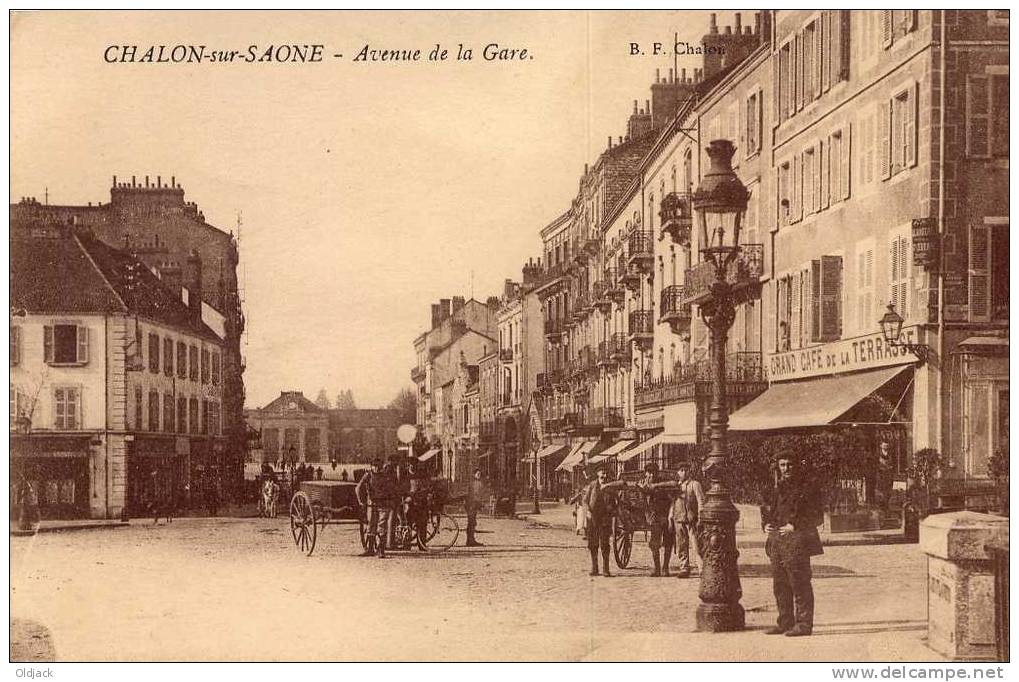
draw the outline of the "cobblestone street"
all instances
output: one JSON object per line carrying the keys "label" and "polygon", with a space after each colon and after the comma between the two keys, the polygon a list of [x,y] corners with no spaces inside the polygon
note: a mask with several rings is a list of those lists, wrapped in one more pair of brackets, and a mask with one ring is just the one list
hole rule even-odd
{"label": "cobblestone street", "polygon": [[481,549],[458,546],[446,554],[395,553],[385,560],[355,557],[360,548],[353,526],[327,526],[312,557],[303,557],[294,547],[285,518],[276,519],[185,519],[157,527],[138,519],[125,528],[41,534],[33,538],[12,538],[12,616],[48,627],[59,660],[723,660],[940,660],[922,644],[925,626],[924,558],[915,545],[858,544],[852,537],[830,547],[814,563],[817,621],[814,638],[766,638],[758,631],[774,620],[770,575],[760,535],[740,534],[740,563],[748,632],[726,635],[692,634],[699,581],[649,577],[647,549],[637,534],[632,565],[612,579],[587,577],[587,553],[582,540],[568,530],[522,520],[481,520]]}

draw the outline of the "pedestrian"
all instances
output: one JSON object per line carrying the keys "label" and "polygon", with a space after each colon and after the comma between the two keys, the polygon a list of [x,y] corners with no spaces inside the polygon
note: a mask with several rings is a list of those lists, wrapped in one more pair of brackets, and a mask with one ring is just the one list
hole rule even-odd
{"label": "pedestrian", "polygon": [[[655,577],[662,576],[669,576],[669,565],[673,548],[673,532],[670,522],[670,515],[674,499],[680,487],[675,481],[664,481],[660,479],[660,473],[658,465],[652,462],[646,465],[644,471],[645,475],[639,486],[645,495],[646,502],[645,515],[649,530],[649,547],[651,551],[654,567],[651,575]],[[660,557],[659,549],[663,550]]]}
{"label": "pedestrian", "polygon": [[587,523],[587,541],[591,562],[590,576],[599,576],[598,554],[600,550],[603,562],[603,576],[611,577],[609,562],[610,539],[612,523],[617,503],[616,497],[618,489],[626,486],[625,481],[609,481],[609,473],[607,467],[603,466],[597,469],[594,479],[584,489],[584,504],[590,516]]}
{"label": "pedestrian", "polygon": [[316,468],[316,479],[319,480],[323,480],[324,476],[324,474],[323,470],[320,466]]}
{"label": "pedestrian", "polygon": [[475,536],[477,531],[477,516],[478,512],[482,507],[485,494],[485,487],[480,469],[475,469],[472,479],[468,482],[468,495],[466,504],[467,508],[467,531],[466,546],[471,547],[479,547],[484,545],[477,541]]}
{"label": "pedestrian", "polygon": [[220,504],[220,492],[218,480],[212,480],[208,482],[207,489],[207,504],[209,515],[214,517],[217,516]]}
{"label": "pedestrian", "polygon": [[879,450],[875,479],[875,500],[883,515],[888,514],[894,481],[894,464],[889,442],[883,439],[879,445]]}
{"label": "pedestrian", "polygon": [[690,548],[691,540],[697,548],[696,530],[700,511],[704,501],[702,484],[691,476],[691,465],[687,462],[681,462],[677,468],[678,493],[672,507],[672,519],[678,568],[677,577],[686,578],[696,566],[690,561]]}
{"label": "pedestrian", "polygon": [[392,510],[397,501],[397,485],[391,464],[387,464],[383,468],[381,460],[373,460],[372,469],[358,483],[355,494],[360,505],[367,510],[367,546],[361,556],[371,556],[376,553],[381,558],[385,558],[386,543],[392,529]]}
{"label": "pedestrian", "polygon": [[772,635],[783,634],[790,637],[808,636],[812,633],[814,606],[814,596],[812,591],[810,557],[824,553],[816,527],[821,522],[819,497],[802,476],[791,454],[783,453],[777,457],[778,480],[761,510],[762,521],[767,537],[765,550],[772,563],[773,589],[778,609],[777,625],[765,632]]}
{"label": "pedestrian", "polygon": [[348,471],[345,469],[341,471],[340,480],[345,482],[349,481]]}
{"label": "pedestrian", "polygon": [[584,503],[585,493],[589,478],[585,471],[584,476],[585,483],[575,494],[566,501],[567,504],[574,506],[573,514],[575,518],[575,529],[576,534],[586,538],[587,528],[587,524],[589,513]]}
{"label": "pedestrian", "polygon": [[160,499],[159,473],[157,469],[152,469],[150,473],[150,508],[153,515],[153,524],[156,525],[161,515],[162,502]]}

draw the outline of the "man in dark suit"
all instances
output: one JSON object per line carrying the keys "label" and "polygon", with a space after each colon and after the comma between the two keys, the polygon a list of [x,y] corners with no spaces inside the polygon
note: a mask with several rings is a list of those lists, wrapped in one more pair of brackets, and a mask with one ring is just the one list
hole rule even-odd
{"label": "man in dark suit", "polygon": [[795,461],[789,453],[782,453],[777,459],[779,480],[762,507],[762,522],[767,535],[766,552],[772,563],[773,587],[778,609],[777,625],[765,632],[772,635],[783,634],[791,637],[811,635],[813,626],[814,598],[811,582],[810,557],[824,553],[816,527],[822,521],[819,495],[798,473]]}
{"label": "man in dark suit", "polygon": [[590,514],[587,527],[587,539],[591,562],[590,576],[599,576],[598,555],[600,549],[603,561],[603,573],[605,577],[611,577],[609,562],[610,542],[612,523],[616,508],[616,490],[625,486],[625,481],[608,481],[608,470],[603,466],[598,469],[595,478],[585,488],[583,492],[584,505]]}

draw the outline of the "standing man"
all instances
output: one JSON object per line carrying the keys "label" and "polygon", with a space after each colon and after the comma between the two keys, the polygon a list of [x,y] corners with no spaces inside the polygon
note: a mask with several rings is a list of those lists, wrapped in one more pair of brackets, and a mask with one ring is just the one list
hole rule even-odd
{"label": "standing man", "polygon": [[812,591],[810,557],[823,553],[817,527],[820,520],[820,499],[799,474],[792,456],[786,452],[778,456],[778,481],[761,510],[764,529],[768,533],[765,549],[771,561],[773,577],[773,587],[778,609],[778,624],[765,632],[772,635],[783,634],[791,637],[808,636],[812,633],[814,604],[814,596]]}
{"label": "standing man", "polygon": [[467,508],[467,531],[466,546],[471,547],[479,547],[484,545],[477,541],[475,537],[477,522],[477,515],[482,506],[485,495],[485,488],[480,469],[476,469],[468,485],[468,495],[466,504]]}
{"label": "standing man", "polygon": [[392,521],[392,511],[397,501],[397,484],[390,465],[382,466],[382,462],[377,459],[372,462],[372,469],[358,482],[355,492],[359,504],[367,510],[367,546],[361,556],[370,556],[377,553],[380,558],[385,558],[386,543],[391,531]]}
{"label": "standing man", "polygon": [[[673,500],[679,489],[677,481],[662,481],[659,477],[659,466],[652,461],[645,466],[645,478],[639,485],[646,497],[646,519],[650,532],[649,546],[651,550],[654,565],[652,576],[669,576],[669,564],[673,547],[673,533],[670,522]],[[664,550],[660,559],[659,548]]]}
{"label": "standing man", "polygon": [[883,515],[888,513],[894,481],[894,464],[889,442],[883,439],[879,446],[875,485],[876,501]]}
{"label": "standing man", "polygon": [[591,563],[590,576],[599,576],[598,553],[600,548],[603,562],[603,573],[605,577],[611,577],[609,562],[609,551],[612,522],[616,509],[616,490],[626,485],[624,481],[608,481],[608,469],[604,465],[597,470],[596,476],[583,491],[583,505],[590,515],[587,526],[587,540]]}
{"label": "standing man", "polygon": [[699,516],[699,509],[703,506],[704,498],[701,483],[690,475],[690,463],[682,462],[678,465],[677,476],[679,491],[672,507],[672,520],[674,527],[678,569],[677,577],[682,578],[690,577],[691,568],[695,568],[690,561],[690,543],[692,538],[696,548],[696,528]]}

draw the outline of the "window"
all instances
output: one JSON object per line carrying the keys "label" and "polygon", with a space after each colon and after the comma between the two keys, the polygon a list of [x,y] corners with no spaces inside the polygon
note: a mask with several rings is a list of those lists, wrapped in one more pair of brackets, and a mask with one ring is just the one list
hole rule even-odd
{"label": "window", "polygon": [[75,430],[81,428],[81,394],[78,388],[59,387],[54,389],[55,419],[54,428],[58,430]]}
{"label": "window", "polygon": [[143,430],[143,390],[141,386],[136,386],[134,398],[135,405],[134,414],[134,430]]}
{"label": "window", "polygon": [[200,415],[199,412],[199,402],[197,398],[190,398],[188,403],[189,421],[189,432],[192,434],[198,434],[200,425],[199,420]]}
{"label": "window", "polygon": [[777,281],[776,292],[776,310],[777,314],[776,337],[776,351],[781,352],[791,350],[792,287],[792,276],[784,276]]}
{"label": "window", "polygon": [[874,181],[875,175],[874,170],[876,145],[876,118],[873,112],[863,114],[859,122],[859,128],[860,150],[857,155],[858,165],[857,181],[863,185],[869,185]]}
{"label": "window", "polygon": [[[219,351],[214,350],[211,354],[211,382],[214,387],[220,385],[221,379],[221,359]],[[423,362],[422,364],[418,366],[423,366]]]}
{"label": "window", "polygon": [[187,368],[188,364],[187,355],[187,345],[182,342],[177,342],[176,363],[177,374],[178,378],[187,378]]}
{"label": "window", "polygon": [[880,10],[880,21],[882,45],[885,49],[889,48],[894,42],[915,30],[917,23],[917,10]]}
{"label": "window", "polygon": [[207,349],[202,349],[201,356],[201,382],[204,384],[208,384],[210,380],[210,351]]}
{"label": "window", "polygon": [[28,418],[30,406],[28,396],[12,384],[10,387],[10,429],[13,430],[17,429],[19,419]]}
{"label": "window", "polygon": [[201,434],[209,434],[210,423],[209,422],[209,401],[204,399],[202,400],[201,429]]}
{"label": "window", "polygon": [[163,344],[163,354],[164,374],[169,377],[173,377],[174,367],[174,341],[170,338],[165,338]]}
{"label": "window", "polygon": [[912,269],[911,240],[910,236],[901,234],[892,236],[889,247],[889,281],[890,285],[889,302],[894,305],[897,312],[902,318],[907,319],[911,318],[910,299],[909,295]]}
{"label": "window", "polygon": [[827,342],[840,339],[842,332],[841,310],[842,288],[842,258],[838,256],[823,256],[818,260],[813,260],[811,266],[811,308],[810,312],[811,324],[810,337],[812,342]]}
{"label": "window", "polygon": [[790,42],[782,46],[779,52],[779,77],[776,81],[776,88],[778,88],[778,95],[776,102],[778,109],[780,121],[783,121],[789,118],[791,114],[792,92],[792,43]]}
{"label": "window", "polygon": [[967,76],[966,95],[966,146],[968,155],[975,158],[1008,157],[1009,147],[1009,83],[1007,74],[995,75],[972,74]]}
{"label": "window", "polygon": [[818,195],[816,191],[817,187],[817,175],[818,165],[816,160],[817,156],[813,147],[804,151],[802,157],[803,187],[803,196],[804,214],[810,214],[816,212]]}
{"label": "window", "polygon": [[221,428],[220,405],[217,401],[210,401],[209,404],[210,416],[209,420],[210,428],[210,435],[217,436],[221,435]]}
{"label": "window", "polygon": [[778,195],[778,221],[780,225],[789,225],[792,221],[792,175],[790,162],[787,161],[779,166],[778,181],[777,185]]}
{"label": "window", "polygon": [[829,201],[832,204],[848,199],[850,194],[850,178],[851,166],[850,147],[848,140],[850,129],[848,125],[843,129],[835,131],[829,136],[826,162],[828,175],[825,193],[826,205]]}
{"label": "window", "polygon": [[88,363],[89,347],[89,331],[87,327],[73,324],[58,324],[44,326],[44,358],[46,363],[52,365],[79,365]]}
{"label": "window", "polygon": [[14,366],[20,363],[21,359],[21,327],[12,325],[10,328],[9,353],[9,358],[10,366]]}
{"label": "window", "polygon": [[891,143],[891,162],[893,175],[916,164],[916,99],[914,86],[897,94],[892,100]]}
{"label": "window", "polygon": [[1007,320],[1009,308],[1009,240],[1007,224],[999,225],[983,224],[971,226],[969,232],[969,308],[971,321]]}
{"label": "window", "polygon": [[199,354],[197,346],[192,345],[189,350],[190,380],[195,381],[199,381]]}
{"label": "window", "polygon": [[874,310],[874,248],[858,245],[857,249],[856,298],[857,332],[862,335],[873,330],[878,316]]}
{"label": "window", "polygon": [[149,392],[148,401],[148,431],[155,432],[159,430],[160,418],[160,394],[154,390]]}
{"label": "window", "polygon": [[744,153],[746,158],[748,158],[761,150],[761,141],[762,119],[763,112],[762,105],[762,90],[758,90],[752,93],[746,101],[745,114],[745,149]]}
{"label": "window", "polygon": [[177,401],[177,433],[184,434],[188,433],[188,405],[186,397],[180,397]]}
{"label": "window", "polygon": [[162,422],[163,430],[167,432],[173,432],[175,427],[175,420],[174,399],[171,394],[164,394],[163,399],[163,420]]}
{"label": "window", "polygon": [[149,370],[153,373],[158,373],[160,370],[160,339],[158,335],[153,333],[148,334],[149,345]]}

